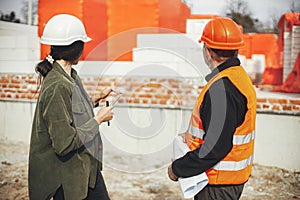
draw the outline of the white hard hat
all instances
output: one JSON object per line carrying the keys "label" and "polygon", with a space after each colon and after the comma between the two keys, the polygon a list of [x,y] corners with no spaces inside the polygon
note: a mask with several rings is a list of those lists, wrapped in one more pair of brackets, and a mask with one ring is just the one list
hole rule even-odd
{"label": "white hard hat", "polygon": [[76,17],[68,14],[60,14],[52,17],[47,23],[44,29],[42,36],[40,40],[40,43],[50,45],[64,46],[69,45],[76,41],[81,40],[79,41],[87,42],[91,40],[92,39],[87,36],[83,23]]}

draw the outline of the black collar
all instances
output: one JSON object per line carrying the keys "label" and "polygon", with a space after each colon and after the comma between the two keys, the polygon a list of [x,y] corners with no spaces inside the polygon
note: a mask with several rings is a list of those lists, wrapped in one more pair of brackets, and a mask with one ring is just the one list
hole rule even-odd
{"label": "black collar", "polygon": [[230,67],[235,66],[240,66],[240,64],[241,64],[239,59],[237,58],[231,58],[229,59],[214,69],[213,70],[212,72],[205,77],[206,81],[209,81],[211,79],[220,72]]}

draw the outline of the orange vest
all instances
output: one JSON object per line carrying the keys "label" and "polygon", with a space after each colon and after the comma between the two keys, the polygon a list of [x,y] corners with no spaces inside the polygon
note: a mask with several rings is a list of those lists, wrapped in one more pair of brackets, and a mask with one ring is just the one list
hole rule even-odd
{"label": "orange vest", "polygon": [[227,156],[220,161],[213,167],[206,171],[206,173],[209,179],[209,184],[240,184],[246,182],[250,175],[253,161],[254,145],[255,122],[256,118],[256,94],[252,83],[247,74],[241,66],[236,66],[225,69],[213,77],[206,85],[201,92],[194,107],[190,122],[189,127],[186,133],[186,142],[190,149],[193,150],[200,147],[203,142],[203,137],[205,133],[202,124],[199,111],[205,94],[211,85],[216,81],[224,77],[227,77],[247,99],[247,110],[244,121],[235,131],[233,137],[233,146],[231,150],[227,155]]}

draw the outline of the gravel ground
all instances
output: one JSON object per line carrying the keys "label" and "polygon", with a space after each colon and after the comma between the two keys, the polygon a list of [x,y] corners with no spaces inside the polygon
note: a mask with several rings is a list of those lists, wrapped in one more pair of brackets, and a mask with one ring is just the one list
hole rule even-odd
{"label": "gravel ground", "polygon": [[[156,171],[152,173],[136,174],[120,172],[104,166],[103,174],[112,200],[183,200],[180,190],[177,183],[169,181],[166,172],[165,168]],[[254,165],[252,176],[246,185],[241,199],[244,200],[275,200],[298,199],[300,198],[300,173],[289,171],[274,167]],[[0,200],[28,200],[27,181],[28,144],[20,143],[12,143],[0,141]]]}

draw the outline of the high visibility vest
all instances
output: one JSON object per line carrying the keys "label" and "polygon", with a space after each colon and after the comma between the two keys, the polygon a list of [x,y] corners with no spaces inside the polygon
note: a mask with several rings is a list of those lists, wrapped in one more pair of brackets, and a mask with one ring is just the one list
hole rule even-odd
{"label": "high visibility vest", "polygon": [[206,171],[209,180],[209,184],[240,184],[246,182],[250,175],[253,161],[254,145],[255,124],[256,114],[256,94],[252,83],[247,74],[241,66],[235,66],[226,69],[220,72],[211,79],[202,90],[198,98],[193,110],[188,129],[186,133],[186,142],[190,149],[193,150],[200,147],[203,142],[203,137],[205,134],[199,112],[205,93],[206,93],[211,85],[216,81],[222,78],[227,77],[247,99],[247,111],[243,123],[238,127],[234,133],[232,142],[233,146],[230,152],[220,161],[213,167]]}

